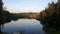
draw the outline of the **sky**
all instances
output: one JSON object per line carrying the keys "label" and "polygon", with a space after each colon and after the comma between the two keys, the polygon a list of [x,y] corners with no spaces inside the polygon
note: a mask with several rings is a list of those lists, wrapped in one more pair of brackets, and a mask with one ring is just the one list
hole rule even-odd
{"label": "sky", "polygon": [[17,13],[28,12],[37,12],[38,13],[43,10],[48,6],[48,3],[51,3],[53,1],[55,3],[58,1],[56,0],[3,0],[4,6],[5,7],[6,7],[9,12],[13,13]]}

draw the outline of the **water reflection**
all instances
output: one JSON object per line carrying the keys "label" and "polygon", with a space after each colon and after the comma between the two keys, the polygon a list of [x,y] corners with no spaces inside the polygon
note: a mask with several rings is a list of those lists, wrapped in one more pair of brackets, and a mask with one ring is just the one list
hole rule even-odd
{"label": "water reflection", "polygon": [[3,27],[1,24],[0,27],[1,27],[0,30],[2,33],[12,34],[16,33],[17,34],[45,34],[45,33],[42,29],[43,26],[39,23],[41,22],[34,19],[20,19],[16,21],[12,21],[8,23],[4,23]]}
{"label": "water reflection", "polygon": [[5,34],[5,33],[1,31],[1,29],[5,28],[4,27],[4,23],[0,24],[0,34]]}
{"label": "water reflection", "polygon": [[44,26],[43,27],[42,29],[47,33],[45,34],[60,34],[60,27],[57,23],[51,22],[42,22],[40,23]]}

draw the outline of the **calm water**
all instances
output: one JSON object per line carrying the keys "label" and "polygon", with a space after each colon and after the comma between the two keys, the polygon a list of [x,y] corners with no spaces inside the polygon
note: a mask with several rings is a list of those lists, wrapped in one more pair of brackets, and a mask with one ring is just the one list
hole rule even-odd
{"label": "calm water", "polygon": [[8,23],[6,23],[1,27],[1,31],[6,33],[9,34],[15,34],[13,33],[21,34],[19,33],[24,34],[45,34],[45,33],[42,29],[43,26],[40,24],[40,22],[34,19],[20,19],[16,21],[12,21]]}

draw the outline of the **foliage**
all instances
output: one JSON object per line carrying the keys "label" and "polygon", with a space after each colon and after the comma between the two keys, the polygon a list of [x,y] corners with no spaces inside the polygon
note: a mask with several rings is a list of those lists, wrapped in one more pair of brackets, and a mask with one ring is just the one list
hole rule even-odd
{"label": "foliage", "polygon": [[[52,30],[50,31],[56,31],[60,30],[60,1],[56,3],[53,2],[48,4],[48,8],[47,8],[44,10],[40,12],[38,20],[42,22],[40,23],[44,26],[46,27],[42,29],[45,29],[45,32],[47,30],[48,31]],[[53,30],[54,29],[56,30]]]}

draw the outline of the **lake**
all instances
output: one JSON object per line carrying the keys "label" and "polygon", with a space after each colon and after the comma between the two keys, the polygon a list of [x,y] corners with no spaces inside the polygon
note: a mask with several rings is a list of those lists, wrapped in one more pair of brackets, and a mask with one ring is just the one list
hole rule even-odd
{"label": "lake", "polygon": [[20,19],[16,21],[12,21],[8,23],[6,23],[3,25],[2,25],[0,29],[2,30],[0,31],[8,34],[45,34],[45,33],[42,29],[43,26],[39,23],[41,22],[35,19]]}

